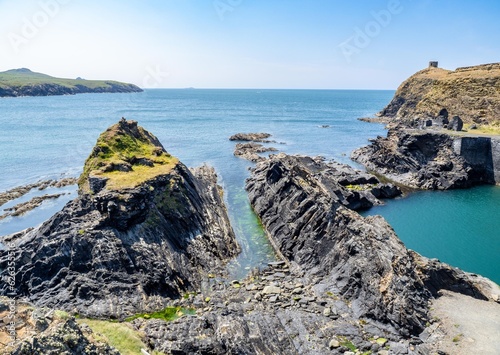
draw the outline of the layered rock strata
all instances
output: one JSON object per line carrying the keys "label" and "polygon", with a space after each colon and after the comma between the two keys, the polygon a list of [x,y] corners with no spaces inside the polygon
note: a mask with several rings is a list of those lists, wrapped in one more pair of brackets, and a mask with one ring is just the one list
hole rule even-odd
{"label": "layered rock strata", "polygon": [[375,320],[393,325],[403,335],[416,334],[424,329],[427,318],[427,301],[437,289],[445,287],[486,299],[485,291],[462,272],[442,265],[436,268],[449,270],[446,286],[440,282],[439,272],[418,268],[419,264],[425,264],[417,254],[408,251],[385,220],[378,216],[364,218],[341,204],[330,182],[305,164],[293,157],[279,155],[258,164],[247,184],[251,204],[262,222],[275,248],[292,267],[301,270],[323,288],[348,300],[355,316]]}
{"label": "layered rock strata", "polygon": [[391,180],[413,188],[446,190],[447,189],[465,188],[480,184],[494,184],[500,182],[500,153],[498,141],[492,138],[482,137],[454,137],[446,134],[400,129],[390,129],[386,138],[380,137],[372,141],[371,145],[357,149],[352,153],[351,158],[363,165],[370,171],[384,176]]}
{"label": "layered rock strata", "polygon": [[137,125],[138,122],[122,120],[102,134],[87,161],[80,182],[79,197],[69,203],[58,213],[39,227],[2,238],[1,242],[9,248],[0,251],[1,294],[13,294],[36,304],[65,310],[87,316],[115,318],[164,306],[168,299],[178,297],[185,292],[199,287],[204,275],[221,273],[226,262],[236,255],[239,249],[229,222],[214,170],[208,167],[190,170],[168,153],[154,136]]}

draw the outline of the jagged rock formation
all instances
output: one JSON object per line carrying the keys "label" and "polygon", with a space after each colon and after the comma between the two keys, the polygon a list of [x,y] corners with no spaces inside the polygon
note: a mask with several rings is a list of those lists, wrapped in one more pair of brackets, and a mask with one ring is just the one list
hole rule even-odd
{"label": "jagged rock formation", "polygon": [[410,123],[416,119],[426,119],[438,117],[444,109],[450,117],[458,116],[466,123],[498,123],[500,115],[500,63],[494,63],[469,67],[459,68],[454,71],[431,67],[418,72],[402,83],[397,90],[391,102],[378,114],[383,117],[398,122]]}
{"label": "jagged rock formation", "polygon": [[[9,281],[8,265],[15,264],[15,294],[40,306],[48,306],[93,317],[119,317],[164,306],[168,298],[178,297],[184,292],[198,288],[205,273],[221,273],[225,263],[239,252],[223,203],[214,170],[205,166],[191,171],[168,153],[154,136],[137,125],[137,122],[123,119],[101,135],[85,165],[80,181],[79,197],[67,204],[64,209],[39,227],[3,238],[0,242],[10,245],[12,252],[0,250],[0,274],[3,280]],[[7,282],[1,282],[0,293],[5,295],[10,292]]]}
{"label": "jagged rock formation", "polygon": [[[332,185],[299,160],[279,155],[258,164],[247,184],[251,204],[261,220],[277,251],[294,266],[302,270],[324,288],[350,301],[354,315],[391,324],[403,334],[416,334],[424,329],[427,311],[427,301],[432,293],[427,285],[436,273],[421,275],[417,272],[419,259],[407,250],[384,219],[379,216],[364,218],[340,204]],[[451,270],[448,286],[469,290],[464,292],[486,298],[474,282]]]}
{"label": "jagged rock formation", "polygon": [[[90,329],[84,329],[76,322],[74,318],[62,312],[46,309],[35,308],[30,305],[15,301],[5,297],[0,297],[0,320],[0,340],[2,354],[25,355],[40,354],[53,355],[66,354],[119,355],[119,352],[103,342],[92,338]],[[15,303],[15,318],[11,319],[9,314],[13,309]],[[10,329],[9,320],[13,320],[15,324],[15,330]],[[16,338],[12,337],[14,331]]]}
{"label": "jagged rock formation", "polygon": [[413,188],[446,190],[447,189],[465,188],[480,184],[494,184],[499,181],[500,165],[497,139],[474,137],[453,137],[446,134],[433,133],[422,131],[413,131],[401,129],[389,129],[387,138],[379,137],[368,146],[357,149],[351,155],[352,159],[362,164],[370,171],[384,176],[392,180]]}
{"label": "jagged rock formation", "polygon": [[25,68],[20,69],[16,69],[0,72],[0,97],[37,96],[70,95],[84,93],[122,93],[141,92],[143,90],[133,84],[124,83],[110,80],[105,81],[77,79],[67,79],[57,78],[47,75],[33,72]]}

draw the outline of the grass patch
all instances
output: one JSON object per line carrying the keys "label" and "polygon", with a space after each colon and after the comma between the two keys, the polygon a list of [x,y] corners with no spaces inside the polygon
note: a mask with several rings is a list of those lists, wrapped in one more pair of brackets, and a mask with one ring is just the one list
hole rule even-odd
{"label": "grass patch", "polygon": [[54,316],[57,318],[64,320],[68,320],[66,319],[70,318],[70,314],[64,311],[59,310],[55,310],[54,312]]}
{"label": "grass patch", "polygon": [[166,321],[172,321],[177,319],[185,315],[196,315],[196,310],[192,308],[187,308],[176,306],[178,307],[167,307],[163,310],[151,313],[145,313],[139,314],[126,318],[127,323],[128,322],[138,318],[151,319],[160,319]]}
{"label": "grass patch", "polygon": [[344,337],[340,337],[339,340],[340,345],[347,348],[351,351],[353,352],[357,352],[358,350],[354,344],[351,341]]}
{"label": "grass patch", "polygon": [[478,124],[477,129],[470,130],[472,129],[468,129],[468,132],[474,134],[495,135],[500,135],[500,123],[496,122],[488,125],[479,125]]}
{"label": "grass patch", "polygon": [[147,346],[143,342],[138,332],[132,329],[128,324],[111,322],[101,320],[81,319],[77,321],[80,324],[85,323],[91,328],[94,333],[92,336],[95,340],[107,343],[117,349],[122,355],[132,355],[141,354],[141,349],[147,349]]}
{"label": "grass patch", "polygon": [[374,187],[376,185],[372,184],[363,184],[355,185],[350,184],[345,186],[345,188],[346,188],[353,191],[365,191],[370,189]]}
{"label": "grass patch", "polygon": [[133,188],[159,175],[168,174],[173,168],[177,164],[178,160],[174,158],[167,164],[163,165],[155,165],[154,167],[142,166],[134,166],[132,171],[128,172],[123,172],[117,171],[101,174],[95,174],[109,178],[106,187],[109,190],[118,190],[124,188]]}
{"label": "grass patch", "polygon": [[113,125],[100,135],[92,152],[85,163],[83,172],[79,180],[79,187],[86,192],[91,192],[87,182],[90,175],[107,178],[106,186],[107,190],[118,190],[124,188],[133,188],[161,174],[168,174],[179,162],[177,158],[171,156],[155,143],[156,137],[130,121],[126,122],[120,121],[120,123]]}

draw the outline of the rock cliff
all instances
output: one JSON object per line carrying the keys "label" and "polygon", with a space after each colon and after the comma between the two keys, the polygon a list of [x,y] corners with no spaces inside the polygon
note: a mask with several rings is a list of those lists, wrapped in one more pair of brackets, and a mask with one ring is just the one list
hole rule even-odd
{"label": "rock cliff", "polygon": [[[114,318],[163,307],[169,298],[174,298],[199,287],[204,275],[221,273],[226,262],[236,255],[239,249],[229,222],[214,170],[205,166],[191,171],[167,152],[155,137],[132,121],[122,120],[101,135],[85,164],[84,171],[79,181],[79,197],[69,203],[58,213],[39,227],[6,237],[1,240],[11,250],[0,250],[0,270],[2,279],[9,281],[12,275],[7,272],[8,266],[13,266],[15,271],[14,294],[39,306],[53,307],[88,316]],[[0,287],[0,294],[13,294],[5,281]]]}
{"label": "rock cliff", "polygon": [[[435,269],[418,266],[426,264],[419,255],[408,251],[385,220],[378,216],[364,218],[340,204],[331,183],[298,159],[284,155],[279,155],[258,164],[247,184],[251,204],[262,222],[276,250],[294,267],[304,272],[321,288],[348,300],[355,317],[375,320],[393,325],[402,335],[416,334],[424,329],[427,318],[427,300],[441,288],[451,289],[481,298],[487,298],[476,284],[462,272],[438,264]],[[446,269],[448,277],[439,279],[437,270]]]}
{"label": "rock cliff", "polygon": [[418,119],[436,118],[444,109],[448,117],[459,116],[465,123],[483,123],[494,124],[499,122],[500,112],[500,63],[494,63],[469,67],[459,68],[454,71],[431,67],[418,72],[402,83],[397,90],[391,102],[378,114],[390,120],[407,122]]}
{"label": "rock cliff", "polygon": [[389,130],[386,138],[378,137],[368,146],[357,149],[351,155],[352,159],[362,164],[370,171],[384,176],[391,180],[413,188],[446,190],[447,189],[465,188],[480,184],[494,184],[499,182],[500,168],[498,145],[498,141],[492,138],[482,137],[454,137],[446,134],[411,130],[399,128]]}

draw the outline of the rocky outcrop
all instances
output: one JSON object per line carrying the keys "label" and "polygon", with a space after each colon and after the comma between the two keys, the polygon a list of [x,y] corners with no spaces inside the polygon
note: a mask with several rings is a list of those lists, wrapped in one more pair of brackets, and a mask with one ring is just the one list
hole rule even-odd
{"label": "rocky outcrop", "polygon": [[[264,225],[277,252],[295,268],[301,270],[319,287],[350,302],[353,315],[358,318],[369,319],[392,325],[403,335],[417,334],[424,329],[427,318],[427,301],[433,294],[426,285],[435,278],[432,273],[420,273],[418,268],[419,258],[407,250],[384,219],[378,216],[364,218],[340,204],[332,184],[299,161],[279,155],[258,164],[247,184],[251,204]],[[478,285],[452,269],[449,285],[464,284],[467,291],[486,298]]]}
{"label": "rocky outcrop", "polygon": [[275,143],[275,141],[269,140],[267,139],[272,135],[268,133],[239,133],[232,135],[229,139],[229,140],[234,141],[241,141],[269,143]]}
{"label": "rocky outcrop", "polygon": [[[254,273],[248,279],[228,285],[215,282],[201,293],[178,301],[179,306],[197,309],[196,316],[187,316],[171,322],[159,320],[138,319],[133,322],[135,328],[143,332],[154,349],[169,354],[340,354],[356,349],[362,352],[376,352],[385,348],[395,349],[402,348],[407,350],[412,346],[409,339],[399,344],[400,336],[383,325],[370,320],[360,321],[354,317],[349,302],[322,288],[317,288],[310,284],[304,274],[293,270],[284,262],[277,262],[261,272]],[[412,342],[420,343],[416,337]]]}
{"label": "rocky outcrop", "polygon": [[241,141],[246,143],[237,143],[234,152],[234,156],[254,162],[258,162],[266,159],[265,157],[258,155],[261,153],[270,152],[274,152],[279,151],[273,147],[266,146],[258,143],[277,143],[273,140],[268,140],[267,138],[271,137],[271,134],[265,133],[237,133],[229,138],[230,141]]}
{"label": "rocky outcrop", "polygon": [[77,179],[73,178],[63,178],[59,180],[44,180],[31,184],[16,187],[4,192],[0,192],[0,206],[10,201],[21,197],[33,190],[33,189],[44,190],[49,187],[53,187],[60,188],[67,186],[74,185],[77,183]]}
{"label": "rocky outcrop", "polygon": [[500,166],[494,158],[498,152],[493,152],[495,145],[492,138],[470,137],[453,137],[445,134],[399,129],[390,129],[386,138],[380,137],[372,141],[371,145],[357,149],[352,153],[351,158],[362,164],[370,171],[384,176],[391,180],[413,188],[446,190],[447,189],[465,188],[479,184],[495,184]]}
{"label": "rocky outcrop", "polygon": [[499,121],[500,113],[500,63],[494,63],[463,68],[459,68],[454,71],[431,67],[420,71],[409,78],[400,85],[389,105],[378,114],[393,121],[408,123],[416,119],[424,120],[437,117],[445,109],[450,117],[459,116],[466,123],[495,123]]}
{"label": "rocky outcrop", "polygon": [[255,162],[261,161],[266,159],[258,154],[260,153],[269,152],[274,152],[278,150],[273,147],[267,147],[258,143],[251,142],[247,143],[237,143],[233,154],[237,157]]}
{"label": "rocky outcrop", "polygon": [[[84,329],[76,322],[74,318],[63,312],[46,309],[42,309],[4,297],[0,297],[0,343],[2,347],[2,354],[25,355],[38,354],[57,355],[61,354],[76,355],[84,354],[103,355],[119,355],[118,351],[102,341],[96,340],[90,329]],[[15,309],[15,316],[11,318],[11,314]],[[11,328],[10,321],[15,325]]]}
{"label": "rocky outcrop", "polygon": [[114,81],[102,81],[78,79],[74,80],[70,79],[55,78],[44,74],[33,72],[25,68],[6,71],[0,73],[0,97],[37,96],[70,95],[84,93],[124,93],[139,92],[144,91],[136,85]]}
{"label": "rocky outcrop", "polygon": [[10,216],[14,217],[22,215],[42,205],[43,202],[47,200],[56,199],[66,194],[62,193],[60,194],[46,194],[41,196],[37,196],[29,200],[30,201],[20,203],[10,208],[3,209],[6,213],[0,215],[0,220],[4,219]]}
{"label": "rocky outcrop", "polygon": [[357,211],[369,209],[375,205],[380,205],[384,203],[380,200],[394,198],[399,196],[403,193],[400,188],[390,183],[383,183],[375,176],[353,168],[351,166],[333,161],[327,161],[322,157],[313,157],[296,155],[292,156],[282,154],[271,156],[271,159],[279,159],[284,162],[289,166],[293,167],[293,174],[300,178],[311,174],[327,189],[335,203],[341,204],[350,209]]}
{"label": "rocky outcrop", "polygon": [[[157,139],[134,122],[122,120],[102,134],[86,163],[80,181],[79,197],[66,205],[63,210],[37,228],[2,238],[1,243],[10,246],[10,250],[0,250],[0,270],[2,279],[10,282],[11,274],[7,273],[7,265],[14,266],[15,274],[14,292],[18,297],[30,300],[37,305],[57,308],[87,316],[115,318],[164,306],[168,299],[178,297],[185,292],[198,288],[205,274],[222,274],[225,263],[237,254],[239,250],[227,216],[214,170],[206,166],[191,170],[167,153]],[[0,286],[0,294],[12,292],[4,281]]]}

